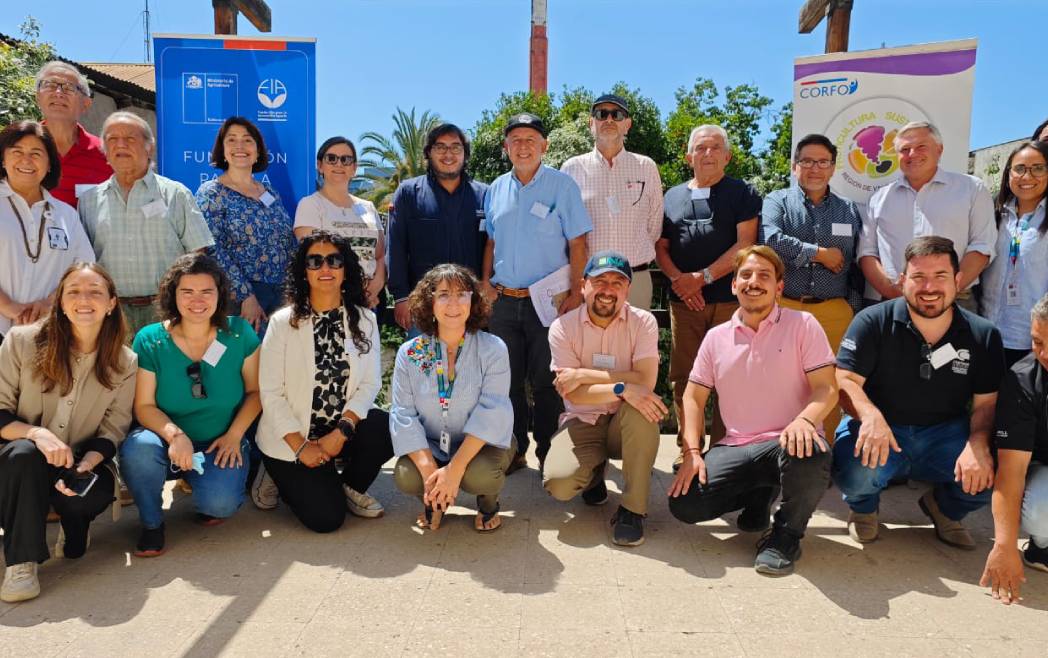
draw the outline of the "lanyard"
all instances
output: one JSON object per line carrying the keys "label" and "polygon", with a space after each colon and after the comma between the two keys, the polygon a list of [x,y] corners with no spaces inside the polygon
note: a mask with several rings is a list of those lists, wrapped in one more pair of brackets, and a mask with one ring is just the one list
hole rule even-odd
{"label": "lanyard", "polygon": [[[438,337],[435,341],[435,350],[437,362],[436,367],[436,373],[438,388],[438,397],[442,415],[445,425],[447,420],[450,398],[453,392],[455,382],[453,377],[448,377],[443,359],[442,344]],[[455,358],[457,362],[464,343],[464,338],[459,342]]]}
{"label": "lanyard", "polygon": [[1013,268],[1015,265],[1019,255],[1023,235],[1029,227],[1030,223],[1030,219],[1033,213],[1027,213],[1022,219],[1021,225],[1018,216],[1016,219],[1015,226],[1015,230],[1012,234],[1012,239],[1009,248],[1009,255]]}
{"label": "lanyard", "polygon": [[42,249],[42,244],[44,235],[45,225],[51,214],[49,202],[45,202],[43,214],[41,218],[38,233],[37,249],[35,254],[32,253],[28,239],[28,235],[25,223],[13,199],[13,196],[9,196],[8,200],[21,228],[25,250],[27,255],[34,264],[38,262]]}

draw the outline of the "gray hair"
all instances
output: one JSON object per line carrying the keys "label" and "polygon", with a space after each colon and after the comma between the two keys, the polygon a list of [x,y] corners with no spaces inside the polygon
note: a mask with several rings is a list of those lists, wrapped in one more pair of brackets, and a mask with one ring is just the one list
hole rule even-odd
{"label": "gray hair", "polygon": [[713,132],[719,135],[722,139],[726,149],[730,150],[731,145],[729,136],[725,129],[718,125],[714,124],[703,124],[692,129],[689,135],[687,146],[688,153],[692,150],[692,145],[698,133],[705,131]]}
{"label": "gray hair", "polygon": [[1031,313],[1031,321],[1048,322],[1048,293],[1032,306]]}
{"label": "gray hair", "polygon": [[65,62],[54,60],[48,62],[42,66],[35,76],[35,86],[38,87],[42,79],[50,73],[57,72],[73,77],[77,80],[77,86],[80,92],[86,97],[91,97],[91,91],[88,78],[81,73],[77,68]]}
{"label": "gray hair", "polygon": [[145,142],[149,148],[151,153],[155,144],[155,140],[152,129],[147,121],[136,114],[126,111],[116,111],[109,115],[105,120],[102,126],[101,133],[101,137],[103,152],[105,149],[107,130],[115,123],[130,123],[136,125],[140,130]]}
{"label": "gray hair", "polygon": [[932,137],[940,146],[943,145],[943,141],[941,133],[935,125],[927,121],[915,121],[907,123],[898,132],[895,139],[897,139],[907,132],[914,130],[923,129],[928,130]]}

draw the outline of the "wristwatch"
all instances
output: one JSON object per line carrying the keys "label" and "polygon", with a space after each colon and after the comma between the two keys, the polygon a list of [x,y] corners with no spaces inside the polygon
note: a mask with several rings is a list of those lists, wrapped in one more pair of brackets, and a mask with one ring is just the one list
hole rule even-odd
{"label": "wristwatch", "polygon": [[616,382],[613,387],[613,393],[618,397],[622,397],[626,387],[626,384],[623,382]]}
{"label": "wristwatch", "polygon": [[355,433],[355,424],[350,419],[343,417],[337,422],[336,428],[341,433],[342,433],[347,440],[351,439]]}
{"label": "wristwatch", "polygon": [[710,268],[703,268],[702,272],[704,279],[704,285],[710,285],[713,281],[713,277]]}

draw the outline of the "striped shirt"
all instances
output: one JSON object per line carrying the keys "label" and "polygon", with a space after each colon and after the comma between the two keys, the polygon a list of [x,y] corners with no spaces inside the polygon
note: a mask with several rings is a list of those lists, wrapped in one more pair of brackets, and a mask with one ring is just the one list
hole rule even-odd
{"label": "striped shirt", "polygon": [[623,150],[613,157],[610,165],[596,148],[592,152],[570,158],[562,166],[561,170],[577,182],[594,227],[586,239],[589,253],[605,250],[613,250],[625,256],[633,267],[651,262],[655,256],[654,244],[661,235],[663,209],[662,186],[657,166],[651,158]]}
{"label": "striped shirt", "polygon": [[125,202],[115,175],[82,195],[79,208],[80,216],[93,246],[98,262],[104,266],[114,279],[120,298],[156,295],[161,277],[179,255],[214,245],[214,240],[192,194],[182,183],[148,172],[133,184]]}

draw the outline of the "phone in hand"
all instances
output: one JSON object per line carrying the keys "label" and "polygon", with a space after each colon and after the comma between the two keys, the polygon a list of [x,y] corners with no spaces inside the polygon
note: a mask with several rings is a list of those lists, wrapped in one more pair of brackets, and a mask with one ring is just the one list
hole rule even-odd
{"label": "phone in hand", "polygon": [[68,489],[72,490],[78,497],[84,497],[91,489],[97,481],[99,476],[92,471],[79,472],[74,468],[63,470],[60,478]]}

